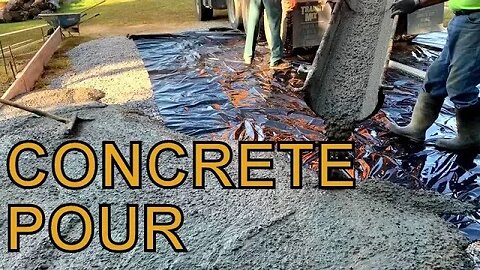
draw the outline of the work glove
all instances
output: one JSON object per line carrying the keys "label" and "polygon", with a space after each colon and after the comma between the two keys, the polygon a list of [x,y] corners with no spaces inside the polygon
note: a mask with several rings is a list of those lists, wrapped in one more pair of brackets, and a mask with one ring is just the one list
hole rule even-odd
{"label": "work glove", "polygon": [[396,16],[396,15],[409,14],[419,9],[420,7],[420,0],[397,0],[397,1],[393,3],[389,10],[393,11],[391,16],[392,18]]}
{"label": "work glove", "polygon": [[283,11],[289,12],[293,11],[293,10],[297,4],[297,0],[282,0],[282,7]]}

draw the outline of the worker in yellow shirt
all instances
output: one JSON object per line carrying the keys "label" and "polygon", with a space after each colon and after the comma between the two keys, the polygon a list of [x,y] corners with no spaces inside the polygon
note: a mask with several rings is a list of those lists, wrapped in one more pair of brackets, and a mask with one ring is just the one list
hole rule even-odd
{"label": "worker in yellow shirt", "polygon": [[[437,147],[453,151],[480,151],[480,105],[479,101],[480,69],[480,0],[449,0],[449,7],[455,15],[448,25],[448,37],[447,42],[438,59],[429,67],[424,83],[424,89],[419,95],[414,108],[411,121],[406,127],[401,127],[393,123],[389,124],[389,131],[417,142],[424,142],[426,130],[436,121],[440,112],[444,99],[448,96],[455,105],[457,125],[457,137],[450,139],[439,139],[436,143]],[[419,9],[447,1],[445,0],[398,0],[392,6],[392,16],[411,13]]]}

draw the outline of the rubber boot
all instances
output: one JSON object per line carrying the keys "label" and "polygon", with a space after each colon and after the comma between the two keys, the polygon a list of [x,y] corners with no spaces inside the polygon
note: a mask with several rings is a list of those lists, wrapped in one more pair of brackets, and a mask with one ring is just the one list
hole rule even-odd
{"label": "rubber boot", "polygon": [[411,122],[407,126],[403,127],[398,126],[394,123],[390,123],[387,128],[393,133],[400,136],[405,137],[415,142],[419,143],[425,141],[425,134],[428,128],[432,126],[439,114],[444,100],[432,97],[429,93],[421,92],[418,97],[413,111]]}
{"label": "rubber boot", "polygon": [[456,109],[457,133],[457,137],[450,139],[441,139],[437,140],[436,145],[437,147],[455,152],[474,152],[472,151],[479,152],[480,148],[480,103],[473,106],[463,109]]}

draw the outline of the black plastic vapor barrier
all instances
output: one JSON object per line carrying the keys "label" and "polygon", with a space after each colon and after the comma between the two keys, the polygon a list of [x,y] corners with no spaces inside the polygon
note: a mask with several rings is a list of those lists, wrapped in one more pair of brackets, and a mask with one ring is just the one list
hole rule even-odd
{"label": "black plastic vapor barrier", "polygon": [[[268,66],[268,49],[264,46],[258,46],[254,66],[244,66],[242,57],[244,41],[243,36],[235,32],[188,32],[178,35],[133,36],[150,76],[154,91],[154,97],[167,127],[191,135],[206,139],[265,140],[306,140],[325,141],[325,122],[313,113],[303,99],[304,94],[300,90],[315,52],[287,58],[293,68],[280,71],[271,71]],[[415,145],[388,134],[385,128],[388,118],[404,125],[409,122],[416,97],[422,86],[421,81],[396,70],[387,70],[386,83],[396,86],[394,90],[386,92],[386,98],[383,109],[371,119],[363,122],[355,131],[351,139],[355,141],[356,149],[355,176],[360,181],[372,178],[388,180],[412,188],[432,190],[465,201],[473,201],[477,206],[480,195],[480,160],[475,156],[462,156],[437,150],[433,146],[433,141],[439,137],[455,137],[455,122],[453,105],[450,101],[446,102],[435,125],[428,130],[426,145]],[[427,44],[431,46],[408,43],[395,44],[392,54],[392,59],[425,71],[438,54],[445,35],[440,33],[417,38],[418,43]],[[480,240],[480,211],[470,216],[445,216],[445,219],[456,225],[472,240]],[[316,170],[315,152],[303,157],[309,167]]]}

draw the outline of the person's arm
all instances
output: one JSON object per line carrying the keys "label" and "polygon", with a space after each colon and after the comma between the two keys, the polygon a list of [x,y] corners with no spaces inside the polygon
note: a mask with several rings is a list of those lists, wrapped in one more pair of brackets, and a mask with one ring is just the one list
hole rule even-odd
{"label": "person's arm", "polygon": [[446,0],[399,0],[392,4],[392,5],[390,9],[392,10],[392,18],[397,15],[408,14],[413,12],[419,9],[431,6],[437,4],[442,3],[448,1]]}
{"label": "person's arm", "polygon": [[419,6],[418,10],[419,9],[431,6],[442,3],[449,1],[447,0],[420,0],[419,2]]}

